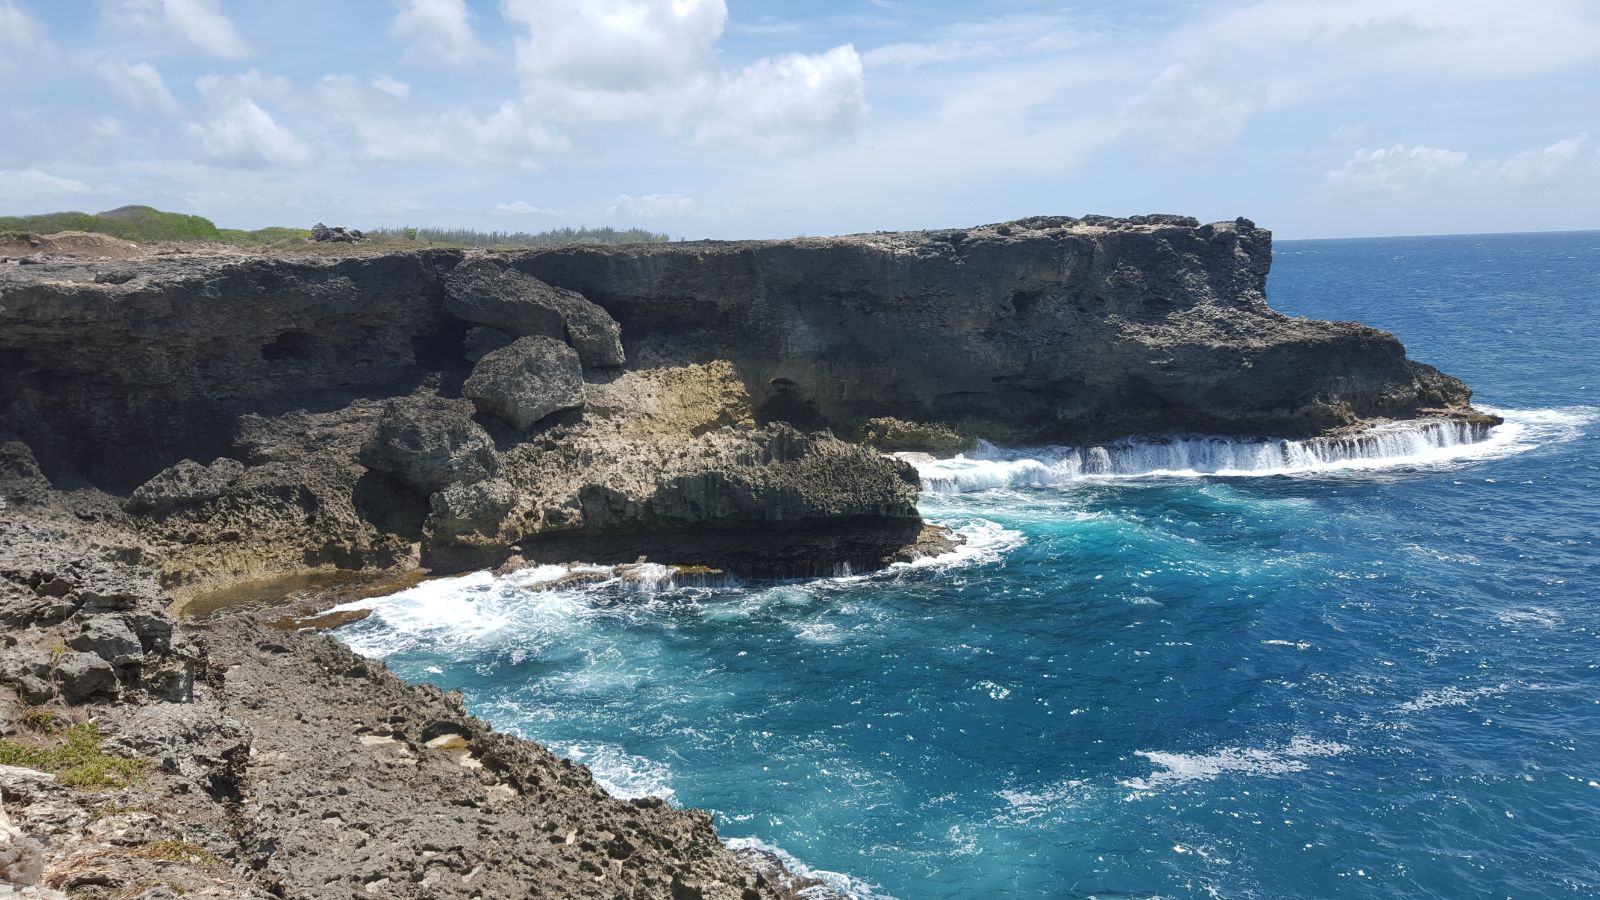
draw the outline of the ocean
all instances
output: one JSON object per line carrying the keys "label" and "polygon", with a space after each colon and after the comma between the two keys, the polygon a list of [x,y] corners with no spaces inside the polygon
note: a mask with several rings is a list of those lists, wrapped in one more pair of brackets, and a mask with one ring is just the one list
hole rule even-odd
{"label": "ocean", "polygon": [[968,459],[922,464],[924,516],[958,529],[969,541],[957,555],[875,574],[794,583],[699,586],[636,578],[552,591],[553,568],[437,580],[359,605],[375,613],[336,634],[406,678],[461,690],[476,715],[588,765],[612,792],[710,809],[725,840],[770,848],[842,891],[864,898],[1075,897],[1600,897],[1600,232],[1279,242],[1269,286],[1271,305],[1289,314],[1360,321],[1396,332],[1415,357],[1464,379],[1507,423],[1484,436],[1449,427],[1403,427],[1359,445],[1201,440],[1070,450],[984,447]]}

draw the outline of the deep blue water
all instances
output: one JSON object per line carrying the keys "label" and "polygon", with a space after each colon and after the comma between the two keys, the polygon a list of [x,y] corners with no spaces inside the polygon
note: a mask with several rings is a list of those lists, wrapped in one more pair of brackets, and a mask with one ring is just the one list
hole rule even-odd
{"label": "deep blue water", "polygon": [[1281,243],[1269,295],[1287,313],[1362,321],[1395,331],[1416,356],[1463,378],[1512,421],[1483,445],[1388,447],[1390,457],[1273,476],[1255,448],[1223,447],[1251,459],[1252,475],[1074,479],[1060,453],[986,459],[951,474],[946,487],[1004,486],[924,496],[926,515],[960,527],[973,541],[965,558],[866,577],[787,585],[641,592],[618,584],[564,592],[531,589],[539,573],[497,581],[486,575],[429,583],[388,600],[341,636],[409,678],[461,689],[478,715],[589,763],[614,788],[714,810],[722,835],[776,846],[859,891],[899,897],[1600,897],[1600,409],[1600,233]]}

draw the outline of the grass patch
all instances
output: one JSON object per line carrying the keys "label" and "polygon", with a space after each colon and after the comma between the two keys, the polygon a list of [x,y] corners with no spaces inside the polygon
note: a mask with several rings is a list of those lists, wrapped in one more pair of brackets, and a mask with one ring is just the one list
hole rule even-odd
{"label": "grass patch", "polygon": [[40,770],[55,775],[59,784],[72,788],[86,790],[126,787],[140,778],[149,766],[149,760],[111,756],[100,751],[103,738],[94,722],[70,725],[60,732],[61,741],[56,745],[47,747],[34,746],[0,738],[0,765],[18,766]]}
{"label": "grass patch", "polygon": [[181,840],[163,840],[141,846],[135,851],[136,855],[149,859],[183,864],[194,868],[216,872],[228,868],[221,858],[205,847],[193,842]]}

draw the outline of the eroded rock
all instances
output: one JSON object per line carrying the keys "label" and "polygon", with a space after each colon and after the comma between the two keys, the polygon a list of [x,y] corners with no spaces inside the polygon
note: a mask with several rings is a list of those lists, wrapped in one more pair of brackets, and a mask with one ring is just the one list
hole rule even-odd
{"label": "eroded rock", "polygon": [[608,312],[573,291],[552,287],[539,279],[507,267],[492,259],[478,258],[463,261],[445,279],[446,309],[463,320],[518,336],[540,335],[564,341],[574,347],[585,368],[620,367],[626,360],[620,337],[620,327]]}
{"label": "eroded rock", "polygon": [[581,407],[586,397],[578,353],[558,340],[540,336],[528,336],[484,355],[477,363],[462,389],[465,396],[473,400],[481,411],[500,418],[519,430],[527,431],[554,412]]}
{"label": "eroded rock", "polygon": [[376,432],[361,452],[361,462],[372,469],[394,477],[426,497],[452,484],[476,482],[491,477],[498,468],[493,441],[473,419],[471,403],[424,396],[389,402],[378,424]]}
{"label": "eroded rock", "polygon": [[184,460],[156,475],[135,490],[123,507],[130,512],[162,516],[181,508],[200,504],[220,497],[245,471],[244,464],[229,458],[217,458],[208,467],[193,460]]}

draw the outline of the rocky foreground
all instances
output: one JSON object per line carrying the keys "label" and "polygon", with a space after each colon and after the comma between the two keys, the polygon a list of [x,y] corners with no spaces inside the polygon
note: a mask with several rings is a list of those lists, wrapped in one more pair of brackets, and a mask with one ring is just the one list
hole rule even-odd
{"label": "rocky foreground", "polygon": [[953,537],[918,518],[916,472],[879,450],[961,451],[975,439],[1072,442],[1175,431],[1305,436],[1423,415],[1494,421],[1471,410],[1465,385],[1407,357],[1393,336],[1360,325],[1291,319],[1269,310],[1264,295],[1271,235],[1253,225],[1157,217],[1040,218],[968,230],[780,241],[565,248],[504,254],[434,250],[282,256],[142,249],[95,256],[93,243],[15,239],[0,264],[0,876],[0,889],[106,897],[740,897],[821,896],[776,865],[726,851],[703,813],[607,797],[583,769],[471,719],[455,696],[405,684],[318,634],[271,627],[268,616],[237,614],[203,624],[179,620],[176,607],[267,596],[271,580],[334,572],[434,573],[537,561],[664,562],[761,578],[864,570],[951,548]]}

